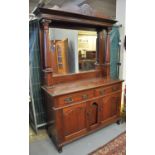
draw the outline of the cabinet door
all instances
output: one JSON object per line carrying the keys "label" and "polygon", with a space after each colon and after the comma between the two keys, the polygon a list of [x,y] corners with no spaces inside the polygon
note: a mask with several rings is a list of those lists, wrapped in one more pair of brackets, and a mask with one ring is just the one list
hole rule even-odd
{"label": "cabinet door", "polygon": [[63,121],[64,131],[64,135],[66,140],[77,136],[86,132],[86,104],[84,103],[82,104],[76,105],[70,106],[72,107],[64,108],[63,111]]}
{"label": "cabinet door", "polygon": [[101,109],[100,107],[101,115],[101,121],[104,121],[110,119],[110,118],[119,116],[120,111],[121,99],[121,93],[118,93],[111,95],[103,97],[102,99],[101,97]]}
{"label": "cabinet door", "polygon": [[89,130],[92,129],[96,128],[99,124],[98,125],[99,121],[99,100],[92,100],[94,101],[87,102],[87,126]]}
{"label": "cabinet door", "polygon": [[61,74],[68,73],[68,62],[67,57],[68,43],[68,39],[64,39],[66,40],[63,40],[56,42],[56,49],[57,61],[58,73],[63,73]]}

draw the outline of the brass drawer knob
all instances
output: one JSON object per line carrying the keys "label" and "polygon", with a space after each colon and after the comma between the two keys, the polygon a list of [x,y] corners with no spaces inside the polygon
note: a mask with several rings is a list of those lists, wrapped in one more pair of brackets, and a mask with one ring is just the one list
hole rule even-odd
{"label": "brass drawer knob", "polygon": [[64,99],[65,103],[69,103],[73,101],[72,97],[69,97]]}
{"label": "brass drawer knob", "polygon": [[82,95],[82,99],[88,99],[88,95],[87,94],[83,94],[85,95]]}

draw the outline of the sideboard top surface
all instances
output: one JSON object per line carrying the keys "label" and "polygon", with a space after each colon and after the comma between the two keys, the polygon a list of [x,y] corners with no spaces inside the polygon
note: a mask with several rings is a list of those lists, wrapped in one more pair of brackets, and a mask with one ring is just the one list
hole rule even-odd
{"label": "sideboard top surface", "polygon": [[82,91],[95,88],[99,87],[104,86],[115,84],[123,82],[123,80],[111,80],[113,79],[108,80],[101,78],[93,78],[91,79],[79,80],[77,81],[65,83],[57,84],[49,87],[45,86],[42,86],[42,90],[43,89],[49,94],[52,96],[66,95],[67,94],[76,92],[81,91]]}

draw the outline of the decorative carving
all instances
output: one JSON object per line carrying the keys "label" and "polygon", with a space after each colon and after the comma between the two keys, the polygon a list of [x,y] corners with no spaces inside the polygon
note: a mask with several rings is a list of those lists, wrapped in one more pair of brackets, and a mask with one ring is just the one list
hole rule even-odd
{"label": "decorative carving", "polygon": [[90,121],[89,124],[90,126],[94,125],[98,123],[98,105],[99,107],[98,103],[94,102],[92,104],[91,102],[90,110],[90,114],[92,114],[88,116],[90,117],[89,120]]}
{"label": "decorative carving", "polygon": [[74,101],[73,100],[72,97],[68,97],[64,99],[65,103],[69,103]]}
{"label": "decorative carving", "polygon": [[43,31],[43,45],[44,49],[43,47],[44,51],[44,55],[45,69],[47,68],[51,68],[51,62],[52,64],[51,58],[51,54],[49,48],[50,48],[49,43],[49,25],[51,22],[52,21],[47,19],[43,19],[41,20]]}
{"label": "decorative carving", "polygon": [[82,99],[88,99],[88,94],[83,94],[82,97]]}
{"label": "decorative carving", "polygon": [[[83,8],[86,9],[82,12],[87,15],[87,16],[66,12],[47,9],[43,8],[39,8],[35,11],[41,11],[37,14],[39,19],[44,18],[51,19],[50,21],[44,19],[41,24],[42,48],[44,55],[42,59],[45,59],[43,68],[44,78],[45,83],[42,87],[43,92],[45,101],[45,105],[49,113],[48,120],[52,120],[53,118],[54,125],[48,126],[48,131],[52,137],[55,144],[59,151],[61,151],[63,145],[75,139],[79,138],[115,121],[119,119],[119,112],[121,97],[121,91],[117,94],[111,91],[111,87],[112,87],[117,83],[119,84],[123,81],[119,80],[106,80],[101,74],[108,78],[110,71],[110,53],[110,28],[107,28],[117,22],[113,20],[101,18],[89,17],[88,18],[88,14],[92,15],[92,10],[87,6]],[[49,48],[49,36],[48,32],[49,30],[48,26],[56,26],[64,28],[82,28],[91,29],[92,28],[98,31],[98,36],[97,43],[98,47],[97,51],[101,53],[97,57],[97,61],[96,70],[94,71],[77,73],[77,74],[62,75],[52,76],[53,72],[52,71]],[[102,29],[107,29],[108,33],[107,38],[105,39]],[[115,101],[113,105],[113,97],[120,97],[119,101]],[[105,95],[104,92],[98,93],[101,88],[105,89]],[[106,40],[106,51],[104,52],[105,40]],[[71,105],[67,105],[66,102],[70,104]],[[88,93],[88,99],[86,98]],[[104,95],[101,98],[101,94]],[[52,24],[50,23],[52,19]],[[107,54],[105,58],[105,53]],[[86,100],[84,103],[84,98]],[[66,101],[65,103],[64,98]]]}
{"label": "decorative carving", "polygon": [[96,56],[96,60],[95,67],[96,65],[96,70],[101,70],[100,75],[96,75],[99,76],[104,76],[103,71],[104,56],[104,35],[102,30],[99,30],[97,33],[97,49]]}
{"label": "decorative carving", "polygon": [[99,10],[94,10],[92,7],[91,8],[89,4],[84,4],[80,6],[71,4],[68,4],[68,5],[61,7],[60,7],[56,5],[49,9],[64,11],[75,13],[86,15],[91,16],[106,18],[112,18],[110,17],[103,15],[103,13],[98,11]]}
{"label": "decorative carving", "polygon": [[112,28],[110,27],[108,27],[106,31],[107,31],[106,44],[105,58],[104,67],[104,74],[106,78],[106,79],[110,79],[110,32]]}
{"label": "decorative carving", "polygon": [[108,63],[110,63],[110,33],[111,29],[109,28],[108,27],[107,32],[106,45],[106,58],[105,62]]}
{"label": "decorative carving", "polygon": [[53,21],[46,19],[42,19],[41,22],[43,25],[44,26],[49,26],[49,22],[50,23]]}
{"label": "decorative carving", "polygon": [[81,12],[82,14],[92,16],[93,14],[93,9],[87,4],[83,4],[81,7]]}

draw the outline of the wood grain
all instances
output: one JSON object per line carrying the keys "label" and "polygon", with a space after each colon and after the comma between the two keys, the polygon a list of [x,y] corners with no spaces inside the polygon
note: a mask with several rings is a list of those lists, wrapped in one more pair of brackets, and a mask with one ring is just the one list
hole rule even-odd
{"label": "wood grain", "polygon": [[[86,15],[66,12],[58,10],[54,10],[43,8],[37,8],[34,12],[40,21],[40,41],[42,73],[42,84],[43,82],[42,89],[44,100],[44,105],[46,109],[48,126],[48,133],[58,150],[58,151],[62,151],[62,146],[79,138],[86,135],[91,133],[107,125],[117,121],[120,119],[121,94],[122,90],[122,84],[123,80],[114,80],[110,78],[110,31],[111,27],[116,21],[110,18],[101,15],[95,16]],[[52,64],[57,61],[54,55],[53,56],[50,49],[49,30],[50,27],[56,27],[76,29],[97,30],[97,47],[96,66],[95,70],[76,73],[77,74],[69,74],[65,73],[61,75],[56,75],[52,72],[59,69]],[[104,36],[103,29],[107,30],[106,45],[104,42]],[[54,123],[49,123],[52,121]]]}

